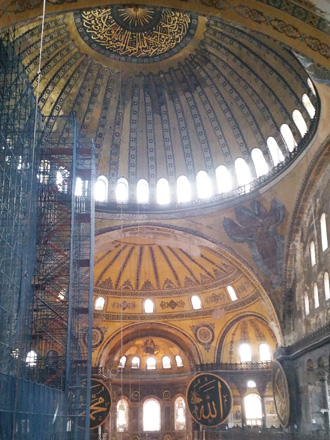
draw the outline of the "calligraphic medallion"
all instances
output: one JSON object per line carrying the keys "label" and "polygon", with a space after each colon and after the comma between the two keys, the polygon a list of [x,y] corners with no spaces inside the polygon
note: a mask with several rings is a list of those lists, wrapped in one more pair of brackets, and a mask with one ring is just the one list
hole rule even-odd
{"label": "calligraphic medallion", "polygon": [[288,385],[286,376],[284,371],[281,365],[278,361],[274,361],[273,365],[272,378],[273,396],[275,404],[277,414],[282,427],[287,427],[289,423],[290,413],[290,399]]}
{"label": "calligraphic medallion", "polygon": [[194,420],[198,423],[204,426],[215,427],[220,425],[226,421],[231,411],[233,402],[230,387],[221,377],[211,373],[201,373],[193,378],[187,387],[186,399],[189,410]]}
{"label": "calligraphic medallion", "polygon": [[[106,420],[110,412],[111,404],[111,395],[109,390],[107,386],[101,381],[97,379],[91,378],[91,394],[90,417],[90,429],[94,429],[102,425]],[[85,408],[86,404],[86,395],[83,393],[81,393],[79,401],[81,408]],[[84,425],[85,417],[78,417],[78,426],[83,429],[85,427]],[[86,380],[81,381],[81,389],[86,389]],[[81,416],[85,416],[85,410],[79,415]]]}
{"label": "calligraphic medallion", "polygon": [[122,61],[141,63],[156,62],[170,57],[187,45],[192,39],[197,28],[198,20],[194,14],[163,8],[156,8],[144,6],[132,6],[114,5],[107,7],[100,7],[75,13],[74,18],[78,32],[85,42],[94,50],[108,57]]}

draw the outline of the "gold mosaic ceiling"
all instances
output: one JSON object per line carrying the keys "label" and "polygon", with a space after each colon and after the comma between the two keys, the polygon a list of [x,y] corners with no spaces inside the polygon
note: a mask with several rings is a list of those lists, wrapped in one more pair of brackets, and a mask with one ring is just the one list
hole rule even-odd
{"label": "gold mosaic ceiling", "polygon": [[[262,297],[253,279],[236,258],[225,249],[211,244],[201,239],[182,232],[169,230],[162,228],[140,226],[101,234],[96,237],[95,248],[94,283],[94,298],[101,297],[105,298],[105,305],[102,311],[95,310],[95,318],[116,321],[124,319],[134,320],[139,317],[144,320],[153,320],[156,313],[159,320],[167,320],[169,315],[176,319],[212,315],[216,318],[221,318],[226,311],[240,309],[258,300]],[[154,312],[150,314],[144,313],[144,300],[152,298],[154,305]],[[201,300],[201,308],[194,311],[191,301],[192,295],[198,295]],[[236,293],[237,298],[233,300],[227,289],[231,285]]]}
{"label": "gold mosaic ceiling", "polygon": [[[215,192],[215,169],[223,164],[234,174],[234,160],[240,156],[252,165],[251,152],[256,146],[261,149],[270,167],[273,163],[267,147],[267,137],[273,136],[286,155],[280,125],[288,122],[298,143],[302,136],[291,120],[294,108],[300,110],[310,129],[312,123],[301,101],[302,95],[307,92],[316,106],[315,100],[307,86],[307,74],[292,54],[269,38],[241,28],[217,17],[146,7],[127,8],[112,6],[107,8],[55,15],[47,18],[45,27],[39,101],[43,114],[55,116],[72,112],[76,115],[82,137],[94,137],[99,157],[98,173],[106,176],[109,181],[109,200],[115,200],[115,189],[118,178],[124,177],[128,180],[130,191],[129,198],[134,201],[136,184],[142,178],[149,182],[150,202],[154,202],[157,180],[167,178],[174,195],[177,177],[186,175],[194,186],[196,174],[204,169],[213,180]],[[15,32],[21,46],[21,54],[33,87],[37,86],[37,78],[41,22],[20,23]],[[47,130],[52,130],[55,119],[50,119]]]}

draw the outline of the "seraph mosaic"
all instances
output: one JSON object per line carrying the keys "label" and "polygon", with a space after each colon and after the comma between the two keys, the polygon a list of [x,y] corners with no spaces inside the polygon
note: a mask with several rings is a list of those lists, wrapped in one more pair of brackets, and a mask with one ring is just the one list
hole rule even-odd
{"label": "seraph mosaic", "polygon": [[259,201],[255,200],[251,203],[251,210],[244,206],[235,207],[235,213],[237,222],[230,218],[225,218],[223,222],[224,229],[230,238],[236,242],[248,243],[252,257],[262,271],[272,282],[273,287],[280,285],[282,280],[282,268],[284,249],[284,237],[276,231],[278,225],[283,221],[285,214],[285,207],[277,198],[271,199],[271,204],[269,212]]}

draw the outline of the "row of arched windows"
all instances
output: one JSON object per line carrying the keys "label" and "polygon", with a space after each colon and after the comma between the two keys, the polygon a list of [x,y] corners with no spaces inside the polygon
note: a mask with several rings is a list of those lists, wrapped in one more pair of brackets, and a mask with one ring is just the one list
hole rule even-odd
{"label": "row of arched windows", "polygon": [[[233,176],[226,166],[222,165],[217,167],[215,173],[216,185],[214,185],[209,175],[203,170],[199,171],[196,176],[196,186],[197,198],[202,199],[206,199],[212,197],[216,191],[219,194],[228,192],[232,190],[236,184],[239,186],[245,186],[245,191],[249,191],[249,185],[254,177],[261,177],[269,172],[270,167],[276,166],[285,159],[283,152],[274,137],[267,138],[267,145],[268,151],[264,152],[270,155],[272,165],[268,163],[262,150],[258,148],[254,148],[251,153],[254,169],[252,169],[243,158],[237,158],[234,165],[235,175]],[[179,203],[185,203],[191,201],[193,196],[191,183],[186,176],[182,175],[177,178],[176,193],[176,201]],[[172,201],[170,187],[168,180],[164,178],[160,178],[157,183],[156,190],[156,200],[158,204],[163,205],[169,204]],[[115,198],[118,203],[127,203],[129,199],[129,185],[126,178],[122,177],[117,181],[115,193]],[[96,181],[95,196],[97,201],[104,202],[108,200],[108,179],[104,176],[100,176]],[[137,182],[136,191],[136,199],[137,203],[145,204],[149,203],[149,185],[146,179],[141,179]],[[288,124],[282,124],[280,131],[288,152],[292,152],[297,145],[295,138]],[[302,137],[306,134],[308,130],[307,125],[300,111],[295,109],[292,114],[293,121]],[[311,119],[315,117],[315,109],[307,94],[304,94],[302,98],[303,104]],[[315,93],[314,89],[311,90]]]}
{"label": "row of arched windows", "polygon": [[[148,398],[143,402],[142,409],[143,432],[161,431],[161,403],[155,398]],[[262,413],[262,405],[260,396],[255,393],[249,393],[244,398],[244,406],[247,425],[256,425],[261,426],[263,414]],[[122,398],[117,402],[116,426],[117,432],[125,432],[129,430],[129,404],[127,400]],[[179,396],[174,400],[174,430],[186,430],[186,405],[183,397]],[[255,388],[256,386],[255,381],[248,381],[248,388]]]}
{"label": "row of arched windows", "polygon": [[[251,362],[252,360],[252,352],[250,344],[246,343],[242,343],[239,347],[239,354],[240,360],[242,363],[247,362]],[[261,343],[259,346],[259,358],[260,362],[266,362],[271,361],[271,353],[269,345],[265,343]]]}
{"label": "row of arched windows", "polygon": [[[149,356],[146,360],[146,369],[153,370],[157,369],[157,361],[155,357]],[[169,356],[166,355],[162,357],[161,363],[163,369],[172,369],[172,362]],[[134,356],[131,361],[131,369],[139,369],[141,364],[140,357]],[[127,358],[125,355],[120,358],[118,366],[119,370],[125,368],[127,362]],[[183,367],[183,361],[180,355],[175,355],[174,360],[175,358],[176,367],[180,368]]]}
{"label": "row of arched windows", "polygon": [[[157,431],[161,431],[161,406],[159,401],[154,398],[148,398],[143,403],[142,409],[143,413],[142,417],[143,425],[143,431],[148,432]],[[117,405],[116,424],[117,432],[124,432],[128,431],[129,425],[129,405],[127,400],[122,398],[118,401]],[[186,427],[186,406],[183,397],[179,396],[174,400],[174,430],[184,430]]]}
{"label": "row of arched windows", "polygon": [[[323,278],[324,296],[325,301],[326,301],[330,299],[330,289],[329,276],[328,272],[324,272]],[[320,304],[319,293],[318,285],[315,281],[313,284],[313,303],[314,309],[318,308]],[[309,316],[310,310],[310,300],[309,296],[307,292],[305,292],[304,295],[304,300],[305,314]]]}
{"label": "row of arched windows", "polygon": [[[328,248],[328,239],[327,224],[326,215],[327,214],[323,213],[320,218],[321,243],[321,246],[322,252],[326,251]],[[311,240],[310,247],[310,256],[311,266],[313,267],[315,266],[317,261],[316,254],[316,249],[315,242]]]}
{"label": "row of arched windows", "polygon": [[[146,299],[143,304],[143,307],[144,313],[150,314],[155,312],[155,302],[151,299]],[[201,298],[197,295],[192,295],[190,299],[191,301],[191,305],[194,310],[198,310],[202,308],[202,303]],[[105,304],[105,298],[100,296],[96,299],[94,307],[96,311],[100,311],[104,310]],[[227,286],[226,289],[231,301],[235,301],[238,299],[235,291],[233,287],[231,286]]]}
{"label": "row of arched windows", "polygon": [[[329,247],[327,225],[327,217],[325,213],[322,213],[319,220],[320,228],[321,247],[322,252],[326,252]],[[314,240],[312,240],[309,247],[310,261],[312,269],[316,267],[318,261],[316,249],[316,245]],[[316,310],[320,305],[319,290],[318,283],[314,281],[312,292],[313,302],[312,300],[312,305]],[[324,300],[326,301],[330,299],[330,292],[329,275],[326,270],[323,275]],[[309,295],[305,290],[304,297],[304,302],[305,316],[309,315],[311,308],[311,303]],[[318,231],[315,227],[315,233]]]}

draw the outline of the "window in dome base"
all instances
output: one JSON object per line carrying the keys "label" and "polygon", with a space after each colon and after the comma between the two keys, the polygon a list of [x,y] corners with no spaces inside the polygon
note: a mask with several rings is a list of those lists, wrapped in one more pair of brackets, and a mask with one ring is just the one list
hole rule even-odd
{"label": "window in dome base", "polygon": [[183,367],[183,363],[182,359],[180,355],[176,355],[175,358],[176,363],[178,368]]}
{"label": "window in dome base", "polygon": [[315,108],[310,100],[310,99],[307,94],[304,94],[302,97],[302,101],[304,106],[308,113],[312,120],[314,117],[316,112]]}
{"label": "window in dome base", "polygon": [[190,183],[187,177],[182,175],[177,180],[177,197],[178,203],[190,202],[191,198],[191,188]]}
{"label": "window in dome base", "polygon": [[143,407],[143,431],[158,431],[160,430],[161,420],[161,410],[160,403],[155,399],[148,399],[144,402]]}
{"label": "window in dome base", "polygon": [[269,169],[264,156],[262,152],[259,148],[254,148],[251,153],[252,160],[253,160],[256,172],[257,177],[259,177],[268,173]]}
{"label": "window in dome base", "polygon": [[235,162],[235,168],[237,177],[237,181],[240,186],[245,186],[245,190],[247,193],[250,189],[250,187],[249,183],[250,183],[252,179],[249,166],[247,164],[244,159],[240,158],[237,158]]}
{"label": "window in dome base", "polygon": [[194,310],[196,310],[201,309],[202,305],[201,303],[201,299],[197,295],[193,295],[191,298],[191,303]]}
{"label": "window in dome base", "polygon": [[276,138],[270,137],[267,140],[267,145],[271,155],[274,166],[277,166],[279,163],[284,161],[284,157],[282,152],[279,147],[275,139]]}
{"label": "window in dome base", "polygon": [[293,120],[299,131],[302,137],[307,133],[307,126],[305,121],[300,111],[298,110],[294,110],[292,116]]}
{"label": "window in dome base", "polygon": [[230,297],[231,301],[235,301],[237,300],[237,296],[235,291],[233,287],[231,286],[227,286],[226,289]]}
{"label": "window in dome base", "polygon": [[128,199],[128,183],[126,179],[124,178],[120,178],[117,183],[116,190],[116,201],[119,203],[127,203]]}
{"label": "window in dome base", "polygon": [[157,185],[157,191],[156,189],[157,195],[157,203],[161,205],[166,205],[170,203],[170,190],[168,181],[164,178],[162,178],[158,180]]}
{"label": "window in dome base", "polygon": [[104,176],[99,176],[96,182],[95,187],[95,200],[100,202],[104,202],[107,201],[108,197],[108,181],[106,177]]}
{"label": "window in dome base", "polygon": [[144,179],[140,179],[137,184],[137,188],[136,192],[137,202],[142,204],[143,203],[148,203],[149,201],[149,187],[148,182]]}
{"label": "window in dome base", "polygon": [[283,124],[280,129],[282,135],[286,145],[289,151],[292,152],[297,145],[296,141],[295,141],[294,137],[290,128],[287,124]]}
{"label": "window in dome base", "polygon": [[121,357],[118,365],[119,368],[125,368],[126,362],[127,359],[125,355]]}
{"label": "window in dome base", "polygon": [[147,313],[153,313],[154,311],[154,302],[150,299],[146,299],[144,302],[144,312]]}
{"label": "window in dome base", "polygon": [[218,193],[222,193],[231,191],[232,189],[232,182],[230,174],[226,166],[222,165],[221,165],[217,167],[216,172],[216,179],[217,183]]}
{"label": "window in dome base", "polygon": [[170,360],[169,356],[164,356],[162,359],[162,363],[163,369],[170,369],[171,367],[171,358]]}
{"label": "window in dome base", "polygon": [[131,364],[131,368],[134,369],[139,369],[140,367],[140,358],[136,356],[134,357],[133,358]]}
{"label": "window in dome base", "polygon": [[146,367],[148,370],[155,369],[156,369],[156,359],[153,357],[148,357],[146,361]]}
{"label": "window in dome base", "polygon": [[210,198],[213,194],[212,188],[211,181],[208,175],[205,171],[199,171],[197,174],[196,178],[197,192],[198,198],[203,199]]}
{"label": "window in dome base", "polygon": [[100,311],[102,311],[104,309],[105,303],[105,298],[103,297],[98,297],[95,302],[95,307],[94,305],[95,310]]}

